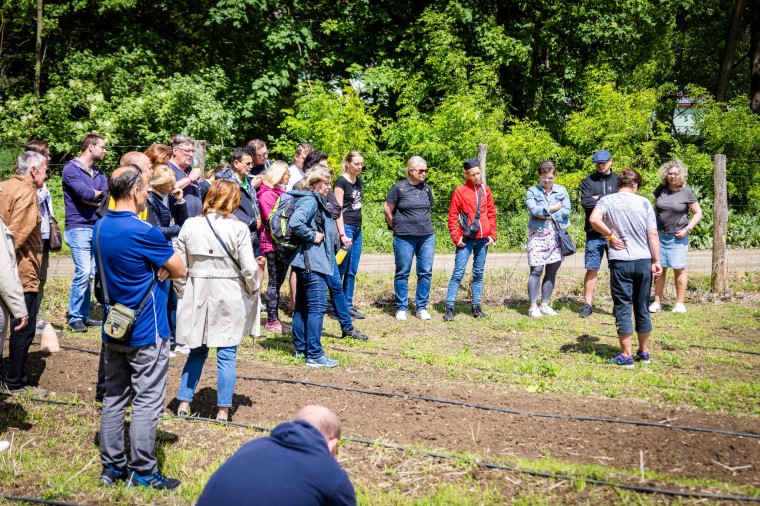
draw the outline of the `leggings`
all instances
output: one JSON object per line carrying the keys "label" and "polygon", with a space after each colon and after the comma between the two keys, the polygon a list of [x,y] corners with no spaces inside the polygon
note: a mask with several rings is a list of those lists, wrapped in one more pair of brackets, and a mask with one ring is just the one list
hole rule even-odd
{"label": "leggings", "polygon": [[265,252],[267,262],[268,276],[268,283],[265,297],[266,301],[267,317],[268,323],[273,323],[279,321],[278,310],[279,296],[280,289],[283,283],[287,273],[288,265],[283,262],[282,256],[275,252]]}
{"label": "leggings", "polygon": [[[545,265],[540,265],[531,267],[528,283],[529,302],[533,304],[537,303],[539,292],[539,285],[541,285],[542,303],[548,304],[554,288],[556,275],[560,267],[562,262],[559,261],[554,263]],[[540,277],[545,268],[543,283],[540,283]]]}

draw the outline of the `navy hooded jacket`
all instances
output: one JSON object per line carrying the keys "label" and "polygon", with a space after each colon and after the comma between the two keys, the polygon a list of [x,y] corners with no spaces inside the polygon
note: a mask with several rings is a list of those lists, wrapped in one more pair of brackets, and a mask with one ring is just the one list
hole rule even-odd
{"label": "navy hooded jacket", "polygon": [[268,437],[256,439],[244,445],[211,476],[198,501],[196,506],[309,505],[356,505],[354,489],[347,474],[329,452],[324,436],[308,422],[298,420],[278,425]]}

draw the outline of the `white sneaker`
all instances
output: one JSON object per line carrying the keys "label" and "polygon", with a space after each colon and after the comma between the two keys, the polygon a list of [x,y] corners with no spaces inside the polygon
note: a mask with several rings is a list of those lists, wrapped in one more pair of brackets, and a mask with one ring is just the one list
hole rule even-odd
{"label": "white sneaker", "polygon": [[678,302],[672,310],[672,313],[686,313],[686,309],[684,304]]}
{"label": "white sneaker", "polygon": [[174,351],[177,353],[184,354],[186,355],[190,353],[190,349],[188,345],[186,344],[177,344]]}
{"label": "white sneaker", "polygon": [[556,316],[557,312],[547,304],[542,304],[539,309],[541,313],[545,315]]}
{"label": "white sneaker", "polygon": [[662,308],[660,303],[654,302],[649,306],[649,312],[651,313],[655,313],[660,312]]}
{"label": "white sneaker", "polygon": [[396,319],[400,321],[405,321],[407,318],[407,311],[399,310],[398,310],[396,314]]}
{"label": "white sneaker", "polygon": [[176,353],[175,352],[170,350],[169,356],[170,358],[174,358],[176,357]]}
{"label": "white sneaker", "polygon": [[538,318],[542,317],[542,313],[540,309],[536,306],[529,309],[528,315],[533,318]]}
{"label": "white sneaker", "polygon": [[416,312],[416,315],[419,319],[424,320],[431,320],[431,316],[426,309],[423,309]]}

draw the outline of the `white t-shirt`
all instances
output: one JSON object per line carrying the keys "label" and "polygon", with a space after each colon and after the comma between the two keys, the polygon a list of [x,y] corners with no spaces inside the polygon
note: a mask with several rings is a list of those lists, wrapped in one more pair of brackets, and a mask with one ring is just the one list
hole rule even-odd
{"label": "white t-shirt", "polygon": [[615,235],[626,243],[626,249],[620,250],[610,247],[608,251],[609,260],[618,260],[629,261],[643,259],[651,259],[652,255],[649,247],[647,231],[657,229],[655,214],[651,203],[644,197],[628,192],[620,192],[600,198],[595,209],[600,209],[604,214],[603,222],[611,229]]}
{"label": "white t-shirt", "polygon": [[304,178],[304,174],[299,168],[294,165],[296,164],[291,164],[289,167],[289,176],[290,176],[286,191],[290,191],[295,187],[293,186]]}

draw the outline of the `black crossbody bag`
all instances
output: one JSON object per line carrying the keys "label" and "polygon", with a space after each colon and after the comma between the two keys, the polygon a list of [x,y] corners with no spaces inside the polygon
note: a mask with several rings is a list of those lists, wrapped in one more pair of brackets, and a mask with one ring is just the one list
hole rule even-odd
{"label": "black crossbody bag", "polygon": [[459,217],[459,222],[462,229],[463,238],[467,239],[471,239],[476,237],[480,230],[481,200],[481,195],[482,185],[477,187],[476,194],[477,209],[473,220],[470,224],[469,218],[466,212],[460,212]]}

